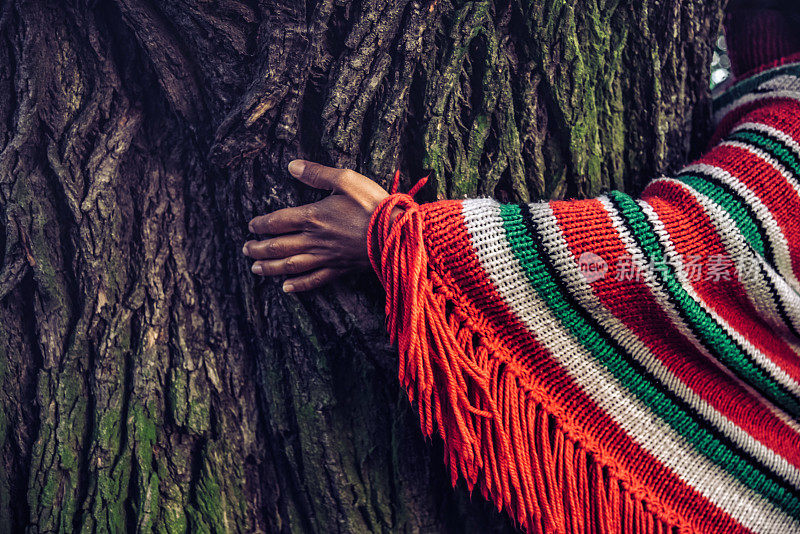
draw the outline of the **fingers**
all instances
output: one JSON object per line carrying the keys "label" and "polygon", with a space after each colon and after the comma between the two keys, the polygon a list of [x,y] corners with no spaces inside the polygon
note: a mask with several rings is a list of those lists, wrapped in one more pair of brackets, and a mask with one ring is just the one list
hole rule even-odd
{"label": "fingers", "polygon": [[293,177],[314,188],[337,191],[340,180],[340,176],[343,170],[335,168],[324,166],[320,164],[298,159],[290,162],[288,166],[288,170]]}
{"label": "fingers", "polygon": [[325,189],[350,196],[361,202],[375,197],[382,198],[386,195],[385,190],[372,180],[352,170],[328,167],[317,163],[298,159],[291,162],[288,167],[289,171],[294,177],[310,186],[320,189]]}
{"label": "fingers", "polygon": [[271,259],[286,258],[294,255],[311,252],[316,248],[317,242],[305,234],[291,234],[261,241],[248,241],[243,248],[243,253],[247,256],[256,259]]}
{"label": "fingers", "polygon": [[310,219],[312,209],[309,204],[305,206],[295,207],[281,209],[271,213],[253,218],[249,224],[249,229],[252,233],[261,234],[280,234],[298,232],[304,230]]}
{"label": "fingers", "polygon": [[283,285],[283,290],[288,293],[295,292],[303,292],[319,288],[331,282],[345,273],[345,270],[332,268],[322,268],[312,272],[298,277],[287,279]]}
{"label": "fingers", "polygon": [[283,291],[288,292],[303,292],[319,288],[331,282],[345,273],[346,269],[323,267],[327,263],[324,258],[310,254],[300,254],[279,260],[255,261],[251,269],[256,274],[264,276],[291,275],[301,275],[289,278],[283,283]]}
{"label": "fingers", "polygon": [[340,193],[344,193],[343,187],[351,186],[360,181],[359,177],[364,180],[370,180],[354,172],[348,170],[329,167],[316,163],[298,159],[290,162],[288,169],[292,176],[312,187],[319,189],[325,189]]}
{"label": "fingers", "polygon": [[251,268],[253,273],[264,276],[269,276],[290,275],[308,272],[308,271],[322,267],[327,261],[322,256],[310,254],[300,254],[277,260],[262,260],[254,262]]}

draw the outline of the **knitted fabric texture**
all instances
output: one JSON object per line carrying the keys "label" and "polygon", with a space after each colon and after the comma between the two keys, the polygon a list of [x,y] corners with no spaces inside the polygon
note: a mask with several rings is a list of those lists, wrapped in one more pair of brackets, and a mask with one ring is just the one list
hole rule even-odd
{"label": "knitted fabric texture", "polygon": [[800,8],[791,13],[777,9],[734,9],[727,12],[725,19],[725,33],[730,46],[728,51],[734,75],[738,77],[761,67],[776,58],[786,57],[800,49],[800,34],[797,27],[800,22]]}
{"label": "knitted fabric texture", "polygon": [[[800,179],[800,62],[769,69],[739,83],[715,100],[718,145],[674,176],[655,179],[637,200],[617,191],[594,199],[511,205],[485,199],[416,204],[409,195],[390,195],[373,215],[369,246],[373,264],[387,292],[388,331],[399,347],[399,378],[417,408],[425,435],[440,434],[453,483],[461,476],[529,532],[800,532]],[[395,206],[406,210],[392,224],[390,214]]]}

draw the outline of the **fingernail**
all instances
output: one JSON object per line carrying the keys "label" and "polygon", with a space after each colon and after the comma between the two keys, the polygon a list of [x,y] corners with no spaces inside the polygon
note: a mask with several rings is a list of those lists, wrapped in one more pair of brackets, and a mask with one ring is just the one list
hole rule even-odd
{"label": "fingernail", "polygon": [[251,267],[251,271],[254,273],[259,275],[262,274],[262,266],[256,263]]}
{"label": "fingernail", "polygon": [[247,256],[248,255],[248,246],[249,245],[245,244],[242,249],[242,253]]}
{"label": "fingernail", "polygon": [[253,224],[251,221],[248,225],[248,228],[251,233],[255,233],[255,229]]}
{"label": "fingernail", "polygon": [[282,287],[283,291],[287,293],[293,292],[295,290],[295,286],[291,283],[285,282]]}
{"label": "fingernail", "polygon": [[300,177],[304,170],[305,166],[305,162],[302,160],[294,160],[289,163],[288,168],[289,172],[295,177]]}

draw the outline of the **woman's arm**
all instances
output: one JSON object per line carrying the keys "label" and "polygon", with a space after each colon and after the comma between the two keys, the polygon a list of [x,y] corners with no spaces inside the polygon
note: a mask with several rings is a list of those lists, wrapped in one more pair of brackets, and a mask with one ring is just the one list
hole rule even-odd
{"label": "woman's arm", "polygon": [[[741,80],[714,103],[721,122],[714,149],[673,176],[655,179],[637,200],[616,191],[595,199],[506,205],[487,199],[416,204],[408,195],[390,195],[362,175],[293,161],[292,174],[307,183],[335,191],[316,208],[291,208],[253,220],[253,231],[273,235],[264,242],[249,242],[245,248],[270,275],[289,275],[296,290],[310,289],[335,276],[367,264],[369,235],[374,266],[387,292],[387,327],[399,350],[399,378],[418,408],[424,433],[439,432],[454,482],[459,476],[507,511],[527,531],[603,531],[800,532],[800,172],[800,63],[788,63]],[[297,267],[301,254],[320,255]]]}

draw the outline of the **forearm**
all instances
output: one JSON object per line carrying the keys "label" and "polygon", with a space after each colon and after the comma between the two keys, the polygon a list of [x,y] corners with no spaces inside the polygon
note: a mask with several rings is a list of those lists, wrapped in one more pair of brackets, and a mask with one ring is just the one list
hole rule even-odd
{"label": "forearm", "polygon": [[[711,151],[673,176],[655,179],[638,200],[616,191],[595,199],[506,205],[487,199],[416,204],[409,195],[390,195],[363,175],[306,163],[294,177],[337,193],[309,207],[289,208],[253,220],[252,231],[272,236],[244,247],[263,274],[296,276],[298,266],[316,271],[301,276],[299,290],[311,289],[370,260],[384,286],[389,334],[399,347],[399,378],[419,410],[423,431],[441,435],[454,482],[461,475],[531,531],[578,531],[590,524],[629,531],[636,525],[660,529],[738,532],[786,532],[800,530],[800,347],[800,242],[800,147],[800,64],[742,81],[716,102],[720,124]],[[767,47],[757,61],[777,63],[776,49]],[[752,56],[740,54],[735,67],[744,69]]]}
{"label": "forearm", "polygon": [[531,490],[555,466],[541,455],[553,442],[538,435],[543,431],[593,459],[593,465],[612,469],[662,522],[691,529],[790,531],[799,528],[800,435],[794,421],[800,414],[800,370],[797,357],[800,322],[797,276],[800,264],[800,163],[800,83],[796,64],[735,87],[720,103],[727,115],[716,135],[720,142],[702,158],[671,177],[656,179],[637,201],[617,191],[596,199],[506,206],[491,200],[444,201],[418,206],[405,197],[408,216],[392,225],[372,225],[373,235],[384,262],[375,266],[386,288],[390,332],[400,349],[400,379],[419,408],[423,429],[430,434],[435,426],[445,441],[452,471],[481,486],[524,525],[527,510],[540,510],[557,524],[571,520],[564,507]]}

